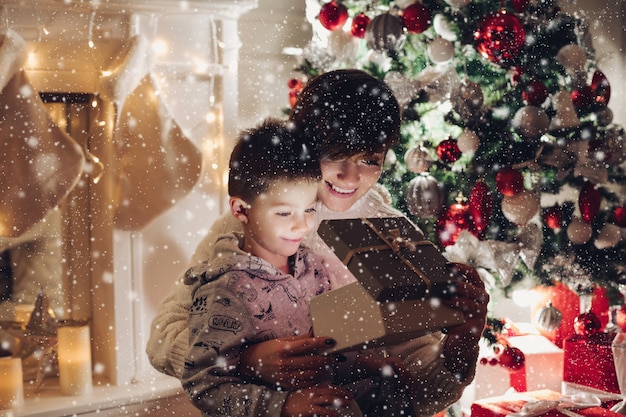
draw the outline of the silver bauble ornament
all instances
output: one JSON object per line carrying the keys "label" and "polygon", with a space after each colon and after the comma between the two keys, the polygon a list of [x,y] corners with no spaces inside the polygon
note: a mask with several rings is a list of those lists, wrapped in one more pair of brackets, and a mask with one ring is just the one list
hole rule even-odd
{"label": "silver bauble ornament", "polygon": [[564,68],[569,75],[579,78],[583,76],[587,59],[586,52],[581,46],[572,43],[564,46],[560,49],[556,56],[557,60]]}
{"label": "silver bauble ornament", "polygon": [[466,128],[462,134],[457,138],[457,144],[460,151],[464,154],[471,154],[477,151],[480,145],[480,141],[478,136],[471,130]]}
{"label": "silver bauble ornament", "polygon": [[436,63],[442,63],[446,62],[450,60],[454,57],[454,46],[451,41],[447,40],[440,36],[438,36],[431,42],[428,48],[428,55],[431,60]]}
{"label": "silver bauble ornament", "polygon": [[509,221],[518,225],[525,225],[538,211],[540,207],[540,200],[537,194],[528,190],[524,189],[513,196],[505,196],[502,201],[501,206],[502,212]]}
{"label": "silver bauble ornament", "polygon": [[562,321],[562,312],[552,305],[551,301],[548,301],[546,305],[537,313],[536,324],[541,329],[549,332],[558,329]]}
{"label": "silver bauble ornament", "polygon": [[550,120],[546,112],[542,108],[534,106],[524,106],[517,111],[511,123],[514,128],[522,138],[532,140],[537,139],[548,131]]}
{"label": "silver bauble ornament", "polygon": [[570,241],[575,244],[583,244],[589,241],[592,235],[593,231],[592,226],[581,218],[574,217],[570,223],[567,228],[567,235]]}
{"label": "silver bauble ornament", "polygon": [[621,238],[621,231],[620,227],[614,224],[606,223],[600,231],[594,242],[595,247],[601,250],[614,247],[620,242]]}
{"label": "silver bauble ornament", "polygon": [[407,186],[405,194],[405,198],[409,211],[415,216],[420,218],[433,217],[438,215],[443,205],[444,196],[442,187],[436,178],[428,174],[421,174],[412,179]]}
{"label": "silver bauble ornament", "polygon": [[367,45],[370,49],[379,50],[392,50],[401,49],[405,38],[403,21],[400,17],[389,13],[383,13],[373,18],[368,25],[366,31],[366,39]]}
{"label": "silver bauble ornament", "polygon": [[404,161],[407,168],[410,172],[417,173],[422,173],[428,171],[432,164],[432,161],[429,154],[427,150],[420,146],[410,148],[405,154],[404,157]]}

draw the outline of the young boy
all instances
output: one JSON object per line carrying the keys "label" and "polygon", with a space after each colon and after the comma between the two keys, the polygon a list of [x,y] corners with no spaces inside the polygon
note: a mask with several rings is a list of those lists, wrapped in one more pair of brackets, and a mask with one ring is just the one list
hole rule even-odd
{"label": "young boy", "polygon": [[[303,393],[290,393],[246,380],[237,371],[240,353],[248,345],[271,339],[308,333],[312,326],[308,305],[310,298],[331,289],[330,278],[319,257],[299,244],[315,225],[315,203],[321,174],[319,161],[310,151],[305,141],[280,122],[271,119],[241,135],[231,155],[228,187],[230,210],[233,216],[242,223],[243,233],[231,233],[220,236],[209,259],[185,272],[185,283],[192,286],[192,304],[189,315],[190,345],[186,358],[182,381],[192,401],[207,416],[238,416],[289,415],[290,406],[296,406]],[[318,398],[319,415],[333,415],[336,410],[329,411],[325,406],[333,406],[336,398],[351,399],[351,393],[341,388],[328,385],[309,388],[310,394]]]}

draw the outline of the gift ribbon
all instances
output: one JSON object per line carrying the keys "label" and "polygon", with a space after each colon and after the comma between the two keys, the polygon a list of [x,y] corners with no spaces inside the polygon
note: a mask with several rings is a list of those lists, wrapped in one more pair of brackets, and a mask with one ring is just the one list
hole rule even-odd
{"label": "gift ribbon", "polygon": [[541,415],[551,410],[555,410],[572,417],[578,417],[582,416],[571,409],[577,409],[601,406],[602,403],[599,397],[593,394],[585,392],[580,392],[572,395],[565,395],[557,400],[548,400],[530,401],[524,404],[521,410],[518,412],[510,414],[506,417],[533,417]]}
{"label": "gift ribbon", "polygon": [[422,279],[426,285],[428,291],[431,289],[431,281],[422,271],[417,268],[399,252],[402,247],[408,248],[412,252],[416,251],[417,246],[433,245],[433,243],[427,240],[413,241],[409,239],[402,237],[399,228],[389,230],[387,237],[375,227],[368,219],[362,218],[362,222],[368,226],[385,244],[383,245],[375,245],[351,249],[346,255],[342,261],[344,265],[348,265],[352,257],[359,253],[381,250],[386,250],[391,249],[398,258]]}
{"label": "gift ribbon", "polygon": [[594,395],[602,401],[607,401],[622,400],[616,404],[609,410],[621,414],[626,414],[626,396],[589,387],[582,385],[569,382],[562,382],[562,392],[567,394],[576,395],[581,393],[585,393],[589,395]]}

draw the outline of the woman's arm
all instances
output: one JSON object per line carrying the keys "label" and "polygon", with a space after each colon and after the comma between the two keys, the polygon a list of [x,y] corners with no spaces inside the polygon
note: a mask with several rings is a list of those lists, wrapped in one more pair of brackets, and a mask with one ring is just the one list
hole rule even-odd
{"label": "woman's arm", "polygon": [[[183,283],[184,274],[181,275],[174,284],[170,292],[161,303],[155,317],[153,319],[149,339],[147,343],[146,350],[149,360],[153,367],[163,373],[181,379],[185,355],[187,351],[189,342],[189,333],[187,327],[187,321],[191,304],[191,288]],[[230,212],[226,212],[214,222],[209,232],[198,245],[188,265],[195,265],[209,258],[210,253],[219,235],[232,231],[241,230],[241,224],[233,218]]]}

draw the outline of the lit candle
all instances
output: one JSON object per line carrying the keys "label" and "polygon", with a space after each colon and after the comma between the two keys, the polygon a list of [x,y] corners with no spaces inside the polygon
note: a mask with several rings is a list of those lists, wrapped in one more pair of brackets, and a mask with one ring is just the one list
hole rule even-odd
{"label": "lit candle", "polygon": [[22,363],[20,358],[4,357],[0,357],[0,409],[6,409],[18,407],[23,404],[23,384]]}
{"label": "lit candle", "polygon": [[90,394],[92,387],[91,350],[90,335],[88,326],[82,326],[78,327],[61,327],[57,330],[58,342],[58,358],[60,385],[62,394],[76,396]]}
{"label": "lit candle", "polygon": [[15,308],[14,320],[22,325],[26,326],[29,322],[34,309],[34,305],[28,304],[17,304]]}

